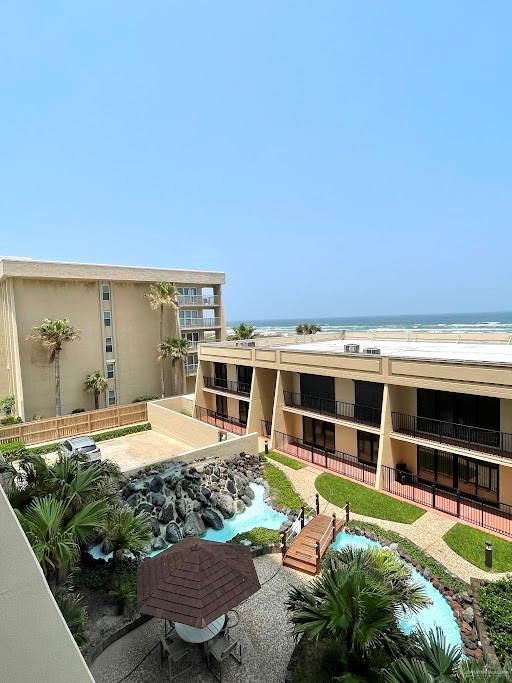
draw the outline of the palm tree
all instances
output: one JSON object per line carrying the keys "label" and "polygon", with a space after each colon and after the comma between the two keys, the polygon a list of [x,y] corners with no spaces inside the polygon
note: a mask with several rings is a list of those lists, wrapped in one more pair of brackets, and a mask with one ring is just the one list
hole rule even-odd
{"label": "palm tree", "polygon": [[50,350],[50,362],[54,362],[55,370],[55,396],[56,416],[61,416],[61,401],[60,354],[65,343],[74,341],[79,339],[80,335],[79,331],[71,325],[69,319],[44,319],[39,326],[34,327],[31,334],[26,339],[37,342]]}
{"label": "palm tree", "polygon": [[51,588],[55,589],[58,579],[76,560],[79,550],[79,544],[90,540],[104,522],[107,514],[107,508],[103,500],[94,501],[84,506],[67,521],[65,503],[50,496],[46,496],[32,501],[24,513],[16,509],[16,514],[48,581]]}
{"label": "palm tree", "polygon": [[255,329],[256,329],[253,325],[243,322],[236,326],[233,327],[233,333],[232,338],[236,340],[242,340],[251,339],[254,337]]}
{"label": "palm tree", "polygon": [[[159,353],[158,358],[161,362],[163,368],[163,361],[169,357],[172,359],[173,381],[172,395],[183,394],[185,390],[185,370],[184,366],[190,344],[189,340],[182,338],[175,338],[167,337],[159,344]],[[177,390],[178,385],[182,385],[180,391]],[[177,377],[180,376],[181,380],[179,382]]]}
{"label": "palm tree", "polygon": [[125,552],[129,551],[135,555],[139,554],[147,548],[152,532],[151,526],[148,515],[144,512],[136,515],[128,507],[115,507],[110,509],[102,535],[103,543],[103,547],[108,551],[113,553],[113,562],[116,563],[122,559]]}
{"label": "palm tree", "polygon": [[82,599],[80,595],[72,592],[65,587],[58,587],[55,594],[55,600],[77,644],[81,646],[85,644],[87,640],[85,632],[85,628],[87,620],[87,613],[82,603]]}
{"label": "palm tree", "polygon": [[[163,327],[164,307],[168,307],[175,311],[176,319],[176,328],[179,333],[179,320],[178,313],[179,309],[178,294],[177,290],[174,284],[169,282],[158,282],[150,285],[149,290],[145,295],[149,302],[151,309],[160,309],[160,320],[159,335],[160,345],[164,340]],[[158,357],[161,361],[160,367],[161,397],[165,397],[163,360]]]}
{"label": "palm tree", "polygon": [[314,334],[321,331],[321,326],[315,323],[302,323],[296,326],[296,334],[307,335]]}
{"label": "palm tree", "polygon": [[108,379],[98,370],[87,376],[84,382],[84,387],[87,392],[94,394],[94,402],[96,411],[99,407],[99,395],[107,389],[108,385]]}
{"label": "palm tree", "polygon": [[307,586],[291,588],[287,603],[296,635],[304,634],[308,638],[316,639],[327,637],[335,639],[340,645],[340,655],[345,673],[339,681],[350,681],[367,680],[368,674],[373,674],[378,681],[377,674],[390,657],[396,658],[409,651],[411,639],[400,630],[399,619],[405,607],[414,612],[429,603],[428,599],[419,586],[409,584],[410,573],[406,566],[385,550],[368,550],[347,548],[343,550],[335,557],[331,554],[328,561],[323,564],[321,574]]}

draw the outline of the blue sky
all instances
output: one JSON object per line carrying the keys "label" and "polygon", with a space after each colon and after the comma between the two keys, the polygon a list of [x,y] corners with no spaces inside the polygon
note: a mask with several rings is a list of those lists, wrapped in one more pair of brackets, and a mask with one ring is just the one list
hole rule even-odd
{"label": "blue sky", "polygon": [[42,1],[4,0],[0,8],[0,253],[51,259],[225,270],[228,319],[247,319],[498,310],[512,309],[511,255],[512,251],[512,55],[510,2],[322,1],[194,2]]}

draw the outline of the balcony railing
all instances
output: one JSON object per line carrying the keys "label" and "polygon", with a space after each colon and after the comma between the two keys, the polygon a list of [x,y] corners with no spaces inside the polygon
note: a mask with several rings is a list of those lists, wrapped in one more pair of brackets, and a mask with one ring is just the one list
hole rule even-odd
{"label": "balcony railing", "polygon": [[285,391],[284,393],[285,405],[291,407],[298,408],[344,420],[379,427],[381,419],[381,409],[363,405],[342,402],[309,395],[302,394]]}
{"label": "balcony railing", "polygon": [[265,437],[270,438],[271,434],[271,428],[272,424],[271,420],[261,420],[261,425],[262,435]]}
{"label": "balcony railing", "polygon": [[204,387],[211,389],[216,389],[235,394],[250,395],[251,384],[246,382],[240,382],[219,378],[203,376]]}
{"label": "balcony railing", "polygon": [[458,446],[471,450],[499,455],[510,458],[512,454],[512,434],[493,430],[437,420],[429,418],[394,412],[392,414],[393,431],[401,433],[431,441],[437,443]]}
{"label": "balcony railing", "polygon": [[203,295],[199,294],[197,295],[178,295],[178,303],[180,307],[193,306],[215,307],[220,305],[220,295]]}
{"label": "balcony railing", "polygon": [[274,448],[306,461],[321,466],[347,477],[373,486],[375,484],[376,466],[371,464],[359,461],[357,456],[330,449],[323,448],[306,442],[302,439],[280,432],[274,432]]}
{"label": "balcony railing", "polygon": [[221,326],[220,318],[203,318],[199,317],[197,318],[192,318],[180,319],[180,328],[212,328]]}
{"label": "balcony railing", "polygon": [[212,410],[199,406],[195,406],[195,417],[200,420],[218,428],[227,431],[240,435],[244,435],[247,429],[247,425],[239,419],[230,416],[224,415]]}
{"label": "balcony railing", "polygon": [[198,363],[186,363],[185,365],[185,369],[186,375],[192,375],[197,373],[198,365]]}

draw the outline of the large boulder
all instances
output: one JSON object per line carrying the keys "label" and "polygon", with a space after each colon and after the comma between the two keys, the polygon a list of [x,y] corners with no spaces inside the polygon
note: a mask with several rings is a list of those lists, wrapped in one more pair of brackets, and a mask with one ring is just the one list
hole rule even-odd
{"label": "large boulder", "polygon": [[200,491],[203,496],[207,499],[208,499],[212,496],[211,491],[208,487],[204,486],[201,486]]}
{"label": "large boulder", "polygon": [[236,495],[237,491],[237,489],[235,483],[233,479],[228,479],[227,484],[227,489],[231,494]]}
{"label": "large boulder", "polygon": [[167,485],[170,489],[175,489],[176,486],[180,480],[180,476],[179,474],[175,472],[165,477],[164,480]]}
{"label": "large boulder", "polygon": [[133,493],[142,492],[144,488],[144,482],[143,482],[139,480],[137,481],[130,481],[127,487],[129,491]]}
{"label": "large boulder", "polygon": [[164,549],[167,547],[167,543],[165,541],[163,537],[159,536],[158,537],[153,539],[151,546],[152,550],[156,550],[159,551]]}
{"label": "large boulder", "polygon": [[150,518],[151,528],[152,526],[153,535],[156,537],[160,535],[160,526],[158,521],[155,517],[151,516]]}
{"label": "large boulder", "polygon": [[200,514],[196,512],[192,511],[187,514],[183,529],[184,536],[195,536],[202,537],[206,532],[206,528]]}
{"label": "large boulder", "polygon": [[243,502],[244,502],[246,506],[251,506],[252,504],[252,499],[248,496],[244,494],[241,498]]}
{"label": "large boulder", "polygon": [[165,531],[165,537],[166,541],[172,544],[178,543],[183,537],[181,530],[177,523],[173,521],[168,524]]}
{"label": "large boulder", "polygon": [[198,512],[201,510],[201,506],[202,507],[200,502],[196,500],[194,500],[192,504],[192,510],[196,512]]}
{"label": "large boulder", "polygon": [[247,486],[244,491],[244,495],[248,496],[251,500],[254,499],[255,495],[254,491],[253,490],[250,486]]}
{"label": "large boulder", "polygon": [[150,491],[155,492],[160,492],[162,489],[164,485],[164,481],[161,476],[157,475],[150,480],[149,487]]}
{"label": "large boulder", "polygon": [[167,524],[174,519],[175,513],[174,505],[172,501],[165,504],[162,508],[159,514],[158,519],[162,524]]}
{"label": "large boulder", "polygon": [[211,508],[208,508],[203,511],[201,515],[205,525],[210,527],[216,530],[221,530],[224,526],[223,519],[221,515],[218,511]]}
{"label": "large boulder", "polygon": [[224,518],[232,518],[235,512],[234,507],[234,502],[232,497],[227,493],[217,492],[212,494],[211,501],[212,506],[218,509],[222,514]]}
{"label": "large boulder", "polygon": [[150,513],[152,512],[154,507],[151,503],[147,502],[143,502],[139,504],[135,510],[136,515],[141,513],[142,512]]}
{"label": "large boulder", "polygon": [[187,503],[185,499],[179,499],[176,503],[176,509],[177,513],[180,518],[180,519],[185,520],[187,513]]}
{"label": "large boulder", "polygon": [[197,493],[196,497],[198,502],[204,507],[205,507],[208,505],[208,501],[205,496],[201,493]]}
{"label": "large boulder", "polygon": [[149,502],[151,502],[154,506],[158,507],[162,507],[166,502],[166,498],[163,494],[159,493],[152,492],[149,496]]}
{"label": "large boulder", "polygon": [[137,493],[131,493],[126,499],[125,504],[129,507],[133,509],[136,507],[139,499],[139,497]]}
{"label": "large boulder", "polygon": [[236,511],[237,513],[241,513],[245,512],[246,508],[246,506],[244,502],[240,499],[239,498],[236,502]]}
{"label": "large boulder", "polygon": [[183,494],[181,482],[178,482],[175,488],[175,498],[177,499],[181,499]]}

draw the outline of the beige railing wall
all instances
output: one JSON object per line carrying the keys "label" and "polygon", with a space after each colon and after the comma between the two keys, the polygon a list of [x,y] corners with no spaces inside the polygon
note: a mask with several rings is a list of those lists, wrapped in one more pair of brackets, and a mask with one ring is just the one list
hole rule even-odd
{"label": "beige railing wall", "polygon": [[146,402],[141,402],[80,413],[71,415],[40,420],[9,426],[0,427],[0,444],[19,439],[28,445],[45,442],[55,441],[73,436],[106,430],[147,421],[147,406]]}
{"label": "beige railing wall", "polygon": [[[192,448],[201,448],[215,444],[219,441],[219,429],[213,426],[187,415],[181,413],[172,407],[165,407],[159,403],[168,403],[168,399],[161,401],[150,402],[147,404],[148,414],[148,419],[151,423],[153,430],[175,439],[179,440]],[[228,440],[235,438],[233,434],[225,433]]]}

